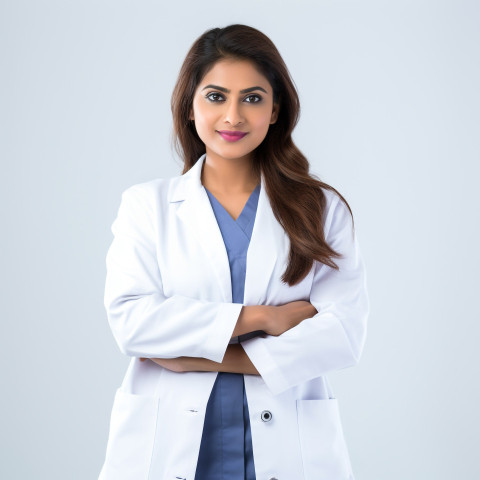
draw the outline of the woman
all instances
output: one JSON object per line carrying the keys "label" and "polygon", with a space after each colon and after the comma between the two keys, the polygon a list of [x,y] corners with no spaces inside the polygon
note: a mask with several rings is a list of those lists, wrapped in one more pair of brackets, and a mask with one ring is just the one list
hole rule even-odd
{"label": "woman", "polygon": [[348,204],[336,190],[309,174],[309,164],[290,137],[299,115],[299,98],[282,58],[269,38],[257,30],[242,24],[208,30],[194,42],[182,66],[172,99],[174,131],[184,164],[183,174],[170,179],[157,179],[132,186],[123,192],[118,214],[112,226],[114,238],[107,254],[105,305],[113,334],[122,352],[132,358],[121,387],[117,390],[112,411],[109,441],[100,480],[248,480],[353,479],[336,400],[325,374],[357,364],[364,346],[368,308],[365,271]]}

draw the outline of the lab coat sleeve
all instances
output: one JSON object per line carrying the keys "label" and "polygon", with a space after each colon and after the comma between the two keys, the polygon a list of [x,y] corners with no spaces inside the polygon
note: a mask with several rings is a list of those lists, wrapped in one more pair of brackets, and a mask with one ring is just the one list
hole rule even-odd
{"label": "lab coat sleeve", "polygon": [[253,338],[242,343],[243,348],[273,394],[277,394],[297,385],[333,371],[356,365],[360,358],[365,342],[369,302],[366,284],[366,271],[350,213],[345,204],[336,195],[337,201],[333,201],[325,223],[330,225],[325,239],[333,249],[342,254],[342,258],[333,259],[339,268],[339,271],[315,261],[314,276],[309,300],[317,310],[317,314],[279,336],[267,336]]}
{"label": "lab coat sleeve", "polygon": [[116,341],[123,354],[134,357],[157,358],[173,358],[183,356],[202,357],[218,362],[222,361],[242,307],[241,304],[206,301],[179,295],[165,296],[163,291],[161,274],[156,251],[154,217],[155,212],[151,195],[138,185],[134,185],[123,192],[117,216],[111,227],[114,237],[106,256],[106,276],[104,300],[108,321]]}

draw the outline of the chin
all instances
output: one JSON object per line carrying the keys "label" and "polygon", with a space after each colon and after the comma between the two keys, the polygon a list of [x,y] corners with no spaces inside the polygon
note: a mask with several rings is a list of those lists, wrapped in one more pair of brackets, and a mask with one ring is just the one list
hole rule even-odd
{"label": "chin", "polygon": [[212,153],[226,159],[235,159],[244,157],[250,155],[255,149],[235,148],[235,146],[231,146],[230,148],[222,148],[211,150]]}
{"label": "chin", "polygon": [[226,159],[229,160],[234,160],[249,156],[251,155],[253,151],[249,151],[247,152],[232,153],[226,154],[220,154],[221,157]]}

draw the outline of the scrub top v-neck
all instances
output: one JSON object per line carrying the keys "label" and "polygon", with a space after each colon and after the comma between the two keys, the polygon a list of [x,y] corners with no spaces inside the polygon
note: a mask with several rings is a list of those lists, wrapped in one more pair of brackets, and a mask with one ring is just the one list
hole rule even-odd
{"label": "scrub top v-neck", "polygon": [[[243,374],[219,372],[208,401],[198,461],[195,480],[255,480],[254,462],[248,406],[245,391]],[[251,194],[238,218],[235,221],[209,190],[204,187],[207,193],[225,244],[229,262],[231,277],[232,303],[243,303],[246,269],[246,257],[255,219],[260,189],[259,183]]]}

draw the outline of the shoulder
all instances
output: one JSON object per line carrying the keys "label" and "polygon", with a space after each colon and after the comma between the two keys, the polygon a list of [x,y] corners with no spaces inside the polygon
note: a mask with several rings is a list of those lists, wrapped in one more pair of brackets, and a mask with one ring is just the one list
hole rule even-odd
{"label": "shoulder", "polygon": [[342,224],[351,223],[352,219],[349,208],[336,189],[332,190],[328,188],[322,187],[321,189],[325,196],[325,208],[323,214],[323,224],[325,235],[326,237],[334,225],[340,223]]}
{"label": "shoulder", "polygon": [[335,205],[339,201],[341,201],[341,199],[337,192],[328,188],[324,187],[320,187],[326,199],[326,205],[327,209],[330,208]]}
{"label": "shoulder", "polygon": [[123,200],[127,200],[131,199],[132,201],[145,202],[150,205],[166,203],[177,186],[182,181],[183,175],[178,175],[170,178],[156,178],[131,185],[124,189],[121,194]]}
{"label": "shoulder", "polygon": [[145,233],[152,234],[154,226],[165,216],[171,195],[172,190],[178,182],[181,176],[177,176],[170,178],[157,178],[146,181],[133,184],[127,187],[121,191],[121,197],[116,219],[113,226],[114,233],[122,230],[126,232],[141,231]]}

